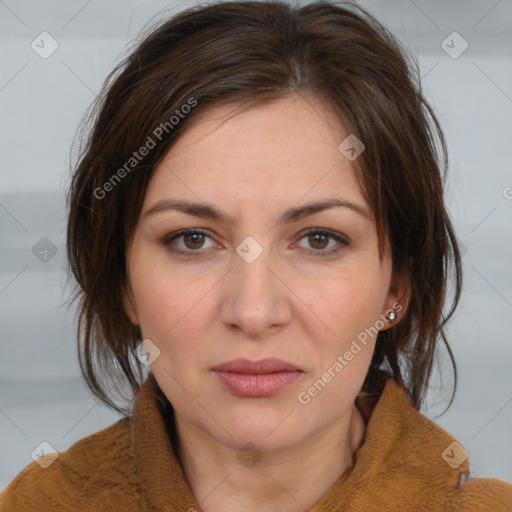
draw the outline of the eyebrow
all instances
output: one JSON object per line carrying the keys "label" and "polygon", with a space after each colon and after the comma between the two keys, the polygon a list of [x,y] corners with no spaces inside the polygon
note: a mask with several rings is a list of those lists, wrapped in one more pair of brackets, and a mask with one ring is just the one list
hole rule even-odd
{"label": "eyebrow", "polygon": [[[284,212],[278,220],[277,224],[286,224],[298,221],[309,216],[325,210],[337,207],[342,207],[347,208],[359,214],[372,222],[372,217],[365,208],[349,201],[339,198],[332,198],[313,202],[301,206],[292,208]],[[221,210],[205,203],[197,203],[188,201],[171,199],[161,199],[145,213],[146,217],[156,213],[171,210],[178,211],[190,215],[202,218],[207,218],[225,223],[230,222],[230,216]]]}

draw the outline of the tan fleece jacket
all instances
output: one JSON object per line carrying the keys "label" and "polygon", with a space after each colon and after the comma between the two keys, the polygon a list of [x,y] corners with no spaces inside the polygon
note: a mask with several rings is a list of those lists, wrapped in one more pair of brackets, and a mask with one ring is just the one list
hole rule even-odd
{"label": "tan fleece jacket", "polygon": [[[131,416],[78,441],[65,451],[43,457],[27,465],[0,495],[0,512],[58,512],[62,511],[115,512],[201,512],[172,449],[165,426],[147,379],[136,399]],[[512,484],[493,478],[469,478],[469,463],[461,446],[446,432],[411,406],[404,390],[389,378],[368,421],[364,442],[355,454],[355,463],[309,512],[406,512],[411,511],[438,512],[512,512]],[[51,464],[45,469],[40,465],[46,458]]]}

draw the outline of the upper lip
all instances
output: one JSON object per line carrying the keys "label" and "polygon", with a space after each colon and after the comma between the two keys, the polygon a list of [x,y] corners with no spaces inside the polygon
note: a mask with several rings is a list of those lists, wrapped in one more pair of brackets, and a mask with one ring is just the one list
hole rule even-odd
{"label": "upper lip", "polygon": [[214,371],[222,371],[247,374],[265,374],[283,371],[302,371],[300,368],[293,364],[276,358],[267,358],[253,361],[243,358],[239,358],[219,364],[211,369]]}

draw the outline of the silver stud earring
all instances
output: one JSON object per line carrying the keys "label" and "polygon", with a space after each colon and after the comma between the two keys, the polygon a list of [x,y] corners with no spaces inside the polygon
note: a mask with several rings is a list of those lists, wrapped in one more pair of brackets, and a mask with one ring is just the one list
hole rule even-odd
{"label": "silver stud earring", "polygon": [[387,312],[386,316],[389,321],[393,321],[396,317],[396,316],[395,312],[392,311],[388,313]]}

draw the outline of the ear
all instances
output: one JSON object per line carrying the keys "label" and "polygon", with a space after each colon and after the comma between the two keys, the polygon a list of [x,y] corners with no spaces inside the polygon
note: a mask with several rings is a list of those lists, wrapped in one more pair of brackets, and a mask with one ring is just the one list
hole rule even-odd
{"label": "ear", "polygon": [[133,325],[140,325],[137,310],[135,306],[135,302],[132,290],[131,285],[128,278],[123,289],[122,293],[123,307],[126,314],[130,320]]}
{"label": "ear", "polygon": [[394,320],[387,320],[387,325],[385,330],[391,327],[400,321],[404,316],[407,310],[409,304],[411,293],[410,283],[406,272],[401,273],[403,274],[393,276],[390,285],[387,297],[386,298],[384,315],[392,311],[396,314]]}

